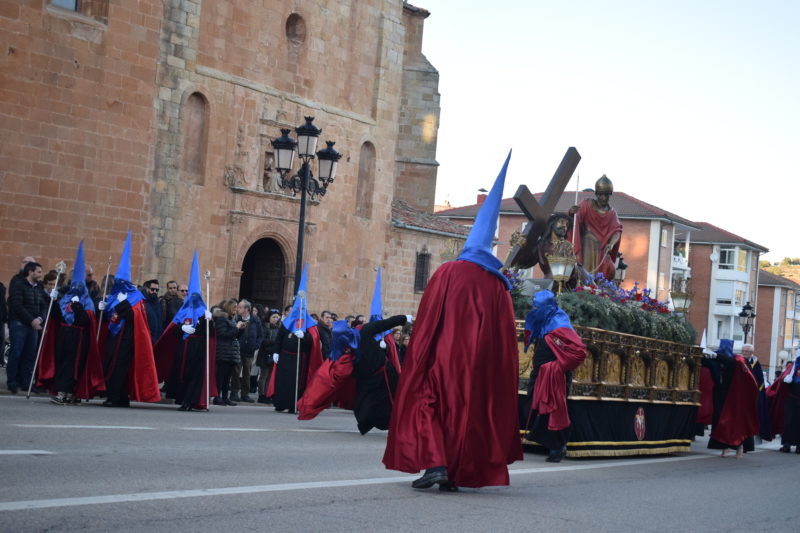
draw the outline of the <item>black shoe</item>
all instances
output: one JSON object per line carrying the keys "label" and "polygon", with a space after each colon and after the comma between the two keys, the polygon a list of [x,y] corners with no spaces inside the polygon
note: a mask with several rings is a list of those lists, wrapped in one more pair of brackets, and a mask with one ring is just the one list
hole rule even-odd
{"label": "black shoe", "polygon": [[185,405],[185,404],[178,407],[179,412],[180,411],[187,411],[191,410],[191,407],[189,405]]}
{"label": "black shoe", "polygon": [[448,483],[440,483],[439,486],[439,491],[444,492],[458,492],[458,487],[447,482]]}
{"label": "black shoe", "polygon": [[13,395],[15,395],[17,394],[19,389],[18,388],[16,385],[9,385],[8,388],[9,392]]}
{"label": "black shoe", "polygon": [[255,400],[251,399],[249,395],[243,394],[241,396],[239,401],[249,403],[255,403]]}
{"label": "black shoe", "polygon": [[265,404],[269,404],[270,403],[266,396],[262,395],[259,395],[257,401],[257,403]]}
{"label": "black shoe", "polygon": [[783,453],[790,453],[791,451],[791,446],[789,445],[784,445],[780,447],[779,451]]}
{"label": "black shoe", "polygon": [[226,398],[222,400],[226,406],[236,406],[239,405],[231,400],[231,399]]}
{"label": "black shoe", "polygon": [[56,405],[60,405],[61,406],[65,405],[66,401],[66,395],[63,393],[58,393],[57,395],[53,396],[50,397],[50,402]]}
{"label": "black shoe", "polygon": [[429,488],[435,484],[440,484],[445,483],[447,485],[448,479],[446,470],[435,469],[437,470],[427,470],[423,476],[412,482],[412,488],[417,489],[425,489]]}
{"label": "black shoe", "polygon": [[222,406],[226,405],[225,404],[224,401],[220,398],[215,396],[212,402],[213,405]]}
{"label": "black shoe", "polygon": [[562,459],[566,456],[566,450],[562,449],[554,452],[550,452],[547,457],[546,462],[556,463],[560,463]]}
{"label": "black shoe", "polygon": [[102,403],[103,408],[104,407],[112,407],[114,404],[113,400],[107,399]]}
{"label": "black shoe", "polygon": [[231,393],[229,397],[230,401],[236,402],[240,401],[240,398],[238,394],[236,393]]}

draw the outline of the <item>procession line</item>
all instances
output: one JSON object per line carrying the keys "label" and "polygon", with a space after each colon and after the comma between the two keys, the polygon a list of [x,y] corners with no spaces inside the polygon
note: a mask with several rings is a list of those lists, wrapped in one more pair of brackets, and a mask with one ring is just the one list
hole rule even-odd
{"label": "procession line", "polygon": [[[315,489],[321,489],[404,483],[412,480],[417,476],[403,476],[293,483],[236,487],[232,487],[122,494],[97,496],[34,500],[0,502],[0,511],[17,511],[33,509],[58,508],[78,506],[180,499],[198,497],[263,493]],[[687,456],[652,459],[641,459],[579,465],[522,469],[513,469],[508,472],[514,475],[621,467],[627,468],[632,465],[693,460],[714,457],[710,455]]]}

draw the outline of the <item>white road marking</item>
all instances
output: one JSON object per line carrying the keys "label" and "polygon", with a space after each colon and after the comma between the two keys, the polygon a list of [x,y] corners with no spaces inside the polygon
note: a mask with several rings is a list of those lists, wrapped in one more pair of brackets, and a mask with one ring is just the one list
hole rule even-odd
{"label": "white road marking", "polygon": [[[389,484],[409,482],[418,476],[403,475],[403,476],[293,483],[251,486],[214,488],[158,492],[151,492],[37,500],[0,502],[0,511],[17,511],[33,509],[58,508],[77,506],[179,499],[209,496],[248,494],[302,490]],[[514,475],[620,467],[626,468],[634,464],[647,464],[693,460],[714,457],[709,455],[693,455],[687,456],[632,460],[564,466],[523,469],[511,469],[510,474]]]}
{"label": "white road marking", "polygon": [[0,450],[0,455],[52,455],[53,452],[42,450]]}
{"label": "white road marking", "polygon": [[137,426],[115,426],[93,425],[70,425],[48,424],[10,424],[17,427],[34,428],[63,429],[114,429],[137,430],[154,430],[157,429],[153,427]]}

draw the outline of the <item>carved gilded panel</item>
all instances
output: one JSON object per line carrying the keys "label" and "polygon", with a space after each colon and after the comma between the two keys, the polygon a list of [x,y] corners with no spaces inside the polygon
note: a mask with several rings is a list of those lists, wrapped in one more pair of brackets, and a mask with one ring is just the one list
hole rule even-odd
{"label": "carved gilded panel", "polygon": [[677,382],[675,387],[680,390],[690,390],[690,371],[688,365],[682,364],[679,369]]}
{"label": "carved gilded panel", "polygon": [[631,360],[630,364],[629,383],[635,386],[643,386],[647,385],[646,377],[647,378],[646,366],[640,356],[636,355]]}
{"label": "carved gilded panel", "polygon": [[622,367],[619,354],[613,353],[606,353],[606,369],[604,381],[607,383],[617,384],[621,383],[622,373]]}
{"label": "carved gilded panel", "polygon": [[656,376],[655,385],[660,388],[669,388],[669,367],[668,363],[664,360],[658,360],[656,363]]}
{"label": "carved gilded panel", "polygon": [[579,367],[575,370],[573,378],[575,381],[586,382],[593,382],[593,373],[594,359],[589,355]]}

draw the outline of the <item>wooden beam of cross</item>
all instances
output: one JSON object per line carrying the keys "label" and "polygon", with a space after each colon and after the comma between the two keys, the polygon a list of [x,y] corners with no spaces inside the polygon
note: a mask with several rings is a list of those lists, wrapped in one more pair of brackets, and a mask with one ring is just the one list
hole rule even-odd
{"label": "wooden beam of cross", "polygon": [[536,244],[546,229],[548,220],[571,178],[581,158],[575,147],[569,147],[539,203],[525,185],[521,185],[513,197],[522,211],[529,220],[519,240],[511,243],[513,245],[505,262],[505,268],[515,267],[523,269],[529,268],[537,263]]}

